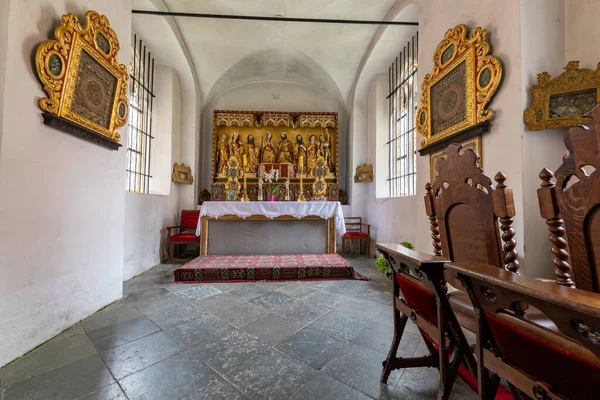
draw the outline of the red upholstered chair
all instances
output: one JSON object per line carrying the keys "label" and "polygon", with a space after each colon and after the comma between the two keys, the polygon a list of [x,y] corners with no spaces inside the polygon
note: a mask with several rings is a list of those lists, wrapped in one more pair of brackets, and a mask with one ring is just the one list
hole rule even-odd
{"label": "red upholstered chair", "polygon": [[[199,237],[195,234],[200,214],[200,210],[182,210],[181,217],[181,221],[179,226],[168,227],[169,236],[168,241],[168,258],[171,259],[171,246],[195,244],[199,246]],[[177,234],[171,234],[172,230],[178,230]]]}
{"label": "red upholstered chair", "polygon": [[345,251],[345,242],[348,240],[360,240],[360,250],[362,254],[362,246],[363,242],[366,242],[367,250],[367,254],[370,259],[371,242],[370,233],[370,225],[368,224],[362,223],[362,217],[345,217],[344,220],[345,221],[346,233],[342,237],[342,256]]}
{"label": "red upholstered chair", "polygon": [[[466,288],[478,314],[479,329],[477,348],[477,358],[486,362],[478,364],[479,387],[485,388],[480,395],[480,399],[493,399],[498,386],[497,377],[507,380],[515,399],[533,399],[548,400],[561,399],[584,400],[600,399],[600,294],[571,288],[514,274],[483,263],[459,262],[445,265],[447,269],[453,272]],[[550,319],[556,329],[550,329],[531,320],[522,312],[528,307],[534,307]]]}

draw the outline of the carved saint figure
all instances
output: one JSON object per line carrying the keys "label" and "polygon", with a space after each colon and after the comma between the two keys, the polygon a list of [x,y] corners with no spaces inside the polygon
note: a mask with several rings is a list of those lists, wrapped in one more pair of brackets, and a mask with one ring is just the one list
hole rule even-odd
{"label": "carved saint figure", "polygon": [[275,163],[275,149],[272,143],[272,133],[267,131],[266,137],[263,138],[261,149],[262,153],[260,163]]}
{"label": "carved saint figure", "polygon": [[235,157],[241,164],[242,160],[242,149],[241,142],[239,138],[239,134],[236,132],[234,132],[232,138],[229,151],[230,151],[230,158],[234,158]]}
{"label": "carved saint figure", "polygon": [[333,172],[331,156],[331,144],[330,135],[328,131],[328,129],[326,129],[327,137],[326,141],[323,136],[322,134],[320,139],[321,143],[321,155],[324,157],[326,164],[330,170],[330,172]]}
{"label": "carved saint figure", "polygon": [[[307,157],[307,150],[305,146],[304,145],[303,140],[301,135],[297,135],[296,139],[296,143],[294,147],[294,160],[298,168],[298,171],[300,171],[300,168],[306,167]],[[302,157],[302,165],[300,164],[300,160]]]}
{"label": "carved saint figure", "polygon": [[315,135],[311,135],[309,139],[310,142],[306,152],[307,152],[306,164],[307,168],[307,173],[312,175],[312,171],[315,166],[317,157],[318,157],[320,145],[314,142],[317,140]]}
{"label": "carved saint figure", "polygon": [[227,166],[227,162],[229,159],[229,147],[227,141],[227,135],[223,134],[220,139],[217,145],[217,167],[216,174],[222,174]]}
{"label": "carved saint figure", "polygon": [[247,139],[246,149],[247,163],[245,168],[245,172],[252,173],[256,173],[258,165],[259,154],[259,150],[254,143],[254,139],[253,135],[249,135]]}
{"label": "carved saint figure", "polygon": [[278,146],[279,151],[278,156],[278,163],[293,163],[292,156],[292,143],[288,140],[285,131],[281,135],[281,141]]}

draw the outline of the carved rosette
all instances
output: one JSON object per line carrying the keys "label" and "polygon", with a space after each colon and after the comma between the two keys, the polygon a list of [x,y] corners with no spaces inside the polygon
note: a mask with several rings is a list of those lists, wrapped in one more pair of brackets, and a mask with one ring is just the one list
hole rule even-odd
{"label": "carved rosette", "polygon": [[[417,130],[425,137],[420,146],[425,147],[433,143],[489,120],[493,117],[494,112],[486,107],[500,85],[502,74],[502,65],[498,58],[490,54],[490,45],[487,38],[487,31],[479,27],[475,28],[468,38],[466,26],[461,24],[447,31],[443,39],[438,45],[433,57],[434,65],[432,71],[424,77],[421,89],[421,104],[417,113]],[[460,96],[464,94],[466,102],[465,106],[466,111],[463,119],[439,132],[432,132],[432,119],[431,88],[446,77],[450,73],[465,62],[465,86],[461,90]]]}
{"label": "carved rosette", "polygon": [[[95,132],[107,137],[116,142],[120,142],[120,136],[117,131],[127,122],[128,114],[127,81],[128,77],[125,65],[119,63],[117,56],[120,46],[116,33],[112,29],[106,16],[101,15],[94,11],[88,11],[85,15],[86,22],[84,26],[80,24],[77,16],[71,13],[62,16],[61,23],[55,30],[55,39],[47,40],[39,45],[36,52],[35,63],[38,76],[48,97],[39,100],[39,105],[42,110],[51,114],[67,119]],[[109,127],[103,127],[70,111],[70,102],[73,98],[81,53],[84,49],[92,58],[117,78],[117,83],[114,96],[110,101],[112,108]]]}
{"label": "carved rosette", "polygon": [[245,126],[251,127],[255,126],[259,126],[258,120],[256,116],[252,114],[232,113],[216,113],[216,126],[228,126],[226,127],[236,126],[240,127]]}
{"label": "carved rosette", "polygon": [[328,127],[335,128],[337,125],[337,115],[300,115],[297,122],[297,126],[302,127],[306,127],[313,128],[320,127],[324,128]]}
{"label": "carved rosette", "polygon": [[600,101],[600,62],[595,70],[579,68],[579,61],[570,61],[566,65],[562,74],[552,79],[550,73],[544,72],[537,75],[538,83],[530,88],[533,94],[533,103],[524,113],[524,122],[528,125],[530,130],[538,130],[594,124],[593,120],[582,115],[589,110],[585,109],[578,112],[566,111],[564,116],[551,115],[550,96],[564,96],[567,100],[569,92],[578,97],[584,91],[590,90],[595,91],[589,95],[593,97],[590,108]]}
{"label": "carved rosette", "polygon": [[290,115],[286,113],[265,113],[260,120],[260,126],[267,126],[280,127],[278,126],[288,127],[294,129],[296,128],[296,123],[294,122],[294,118]]}

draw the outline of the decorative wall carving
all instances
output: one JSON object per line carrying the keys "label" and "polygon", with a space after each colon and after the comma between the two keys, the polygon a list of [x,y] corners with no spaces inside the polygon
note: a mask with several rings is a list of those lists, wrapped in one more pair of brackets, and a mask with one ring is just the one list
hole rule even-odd
{"label": "decorative wall carving", "polygon": [[236,126],[240,127],[245,126],[253,127],[254,126],[259,126],[258,120],[256,116],[252,114],[238,113],[223,113],[219,113],[215,115],[215,126],[225,126],[227,127]]}
{"label": "decorative wall carving", "polygon": [[296,124],[292,116],[286,113],[264,113],[260,120],[260,126],[266,127],[267,126],[272,126],[277,127],[282,126],[291,128],[296,130]]}
{"label": "decorative wall carving", "polygon": [[600,62],[595,70],[579,68],[579,61],[571,61],[566,64],[565,70],[562,74],[552,79],[546,71],[537,75],[538,83],[531,88],[533,95],[533,103],[524,113],[524,122],[528,125],[530,130],[538,130],[562,127],[569,127],[587,124],[593,124],[593,120],[583,116],[600,101]]}
{"label": "decorative wall carving", "polygon": [[[80,25],[77,16],[71,13],[62,16],[61,23],[54,31],[55,39],[45,41],[37,47],[35,63],[38,76],[48,96],[39,100],[39,105],[44,113],[44,120],[46,124],[72,134],[114,149],[119,147],[120,136],[117,130],[126,123],[129,109],[127,94],[127,71],[125,65],[118,63],[117,54],[120,46],[118,39],[107,18],[94,11],[88,11],[85,16],[85,26]],[[99,135],[109,140],[102,140]],[[59,124],[56,120],[64,121]]]}
{"label": "decorative wall carving", "polygon": [[356,168],[356,172],[354,178],[354,182],[358,183],[367,182],[372,182],[374,177],[373,174],[373,166],[370,164],[363,163],[365,164],[358,165]]}
{"label": "decorative wall carving", "polygon": [[468,38],[466,25],[459,25],[447,31],[444,38],[438,45],[434,54],[434,66],[431,72],[425,76],[422,84],[421,105],[417,112],[417,129],[425,137],[420,146],[424,148],[489,120],[493,117],[494,112],[487,107],[500,84],[502,75],[502,66],[499,59],[490,54],[490,45],[487,38],[487,31],[479,27],[475,28]]}
{"label": "decorative wall carving", "polygon": [[180,163],[174,163],[173,168],[172,177],[172,181],[178,183],[189,184],[193,184],[193,178],[191,168],[183,163],[179,164]]}

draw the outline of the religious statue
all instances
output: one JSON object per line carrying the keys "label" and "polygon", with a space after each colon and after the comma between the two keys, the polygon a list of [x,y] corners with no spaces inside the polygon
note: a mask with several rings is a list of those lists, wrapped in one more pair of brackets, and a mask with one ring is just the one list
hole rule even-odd
{"label": "religious statue", "polygon": [[256,173],[258,165],[259,157],[259,149],[254,145],[254,139],[253,135],[248,135],[247,141],[246,148],[247,163],[245,168],[245,172],[250,173]]}
{"label": "religious statue", "polygon": [[[307,151],[306,147],[304,145],[303,140],[301,135],[297,135],[296,141],[297,141],[295,146],[294,147],[294,160],[296,164],[298,166],[298,170],[299,172],[301,168],[306,167]],[[302,164],[301,166],[301,162],[302,160]]]}
{"label": "religious statue", "polygon": [[306,151],[307,155],[306,160],[307,172],[312,175],[312,171],[315,166],[316,161],[319,154],[320,144],[315,143],[316,137],[314,134],[309,137],[309,145]]}
{"label": "religious statue", "polygon": [[287,135],[284,131],[281,135],[281,141],[278,145],[279,152],[278,155],[278,163],[293,163],[292,156],[292,146],[291,142],[287,139]]}
{"label": "religious statue", "polygon": [[232,138],[229,151],[230,153],[230,158],[234,158],[235,157],[238,161],[240,164],[242,161],[242,150],[241,141],[239,138],[239,134],[236,132],[234,132]]}
{"label": "religious statue", "polygon": [[275,148],[272,143],[272,133],[268,131],[265,138],[264,136],[261,148],[262,152],[260,162],[263,163],[270,164],[275,163],[276,157]]}
{"label": "religious statue", "polygon": [[326,166],[331,170],[329,171],[333,171],[332,165],[331,154],[331,144],[330,135],[328,131],[328,129],[326,129],[327,137],[326,141],[323,136],[322,134],[320,139],[321,145],[321,154],[325,160],[325,162]]}
{"label": "religious statue", "polygon": [[227,135],[223,134],[217,145],[217,159],[216,163],[217,167],[216,174],[223,174],[225,169],[227,166],[227,162],[229,159],[229,147],[227,141]]}

